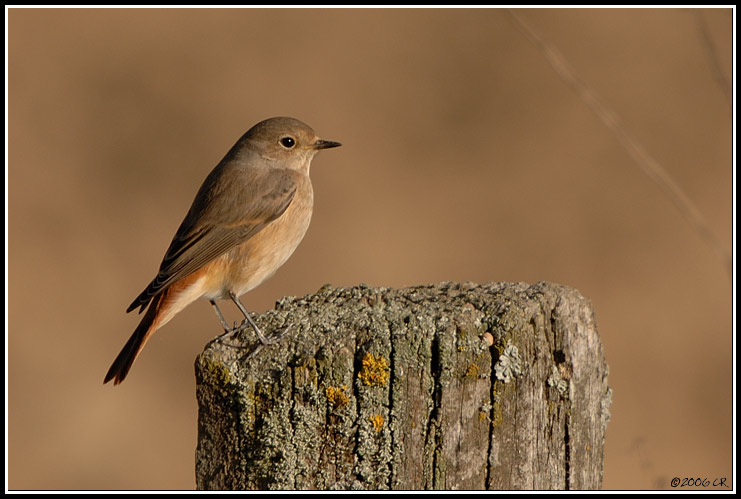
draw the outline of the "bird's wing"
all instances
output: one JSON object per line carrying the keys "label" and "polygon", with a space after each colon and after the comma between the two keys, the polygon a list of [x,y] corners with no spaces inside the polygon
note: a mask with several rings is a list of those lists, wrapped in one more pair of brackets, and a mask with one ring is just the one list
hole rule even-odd
{"label": "bird's wing", "polygon": [[[283,214],[293,200],[297,187],[296,182],[287,171],[276,169],[268,169],[253,172],[249,186],[241,183],[217,168],[208,177],[199,191],[188,214],[182,223],[164,257],[158,274],[149,285],[128,307],[127,312],[139,307],[142,312],[154,296],[163,291],[173,283],[197,270],[234,247],[246,241],[271,222]],[[232,181],[222,181],[228,177]]]}

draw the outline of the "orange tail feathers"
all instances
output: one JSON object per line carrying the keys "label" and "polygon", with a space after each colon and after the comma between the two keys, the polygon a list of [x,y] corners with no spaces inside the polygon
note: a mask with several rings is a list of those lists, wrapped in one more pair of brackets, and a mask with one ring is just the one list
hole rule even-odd
{"label": "orange tail feathers", "polygon": [[104,384],[112,380],[115,386],[122,382],[126,377],[131,367],[148,340],[158,327],[160,322],[160,310],[165,298],[168,293],[166,291],[153,298],[144,316],[137,327],[112,364],[105,377]]}

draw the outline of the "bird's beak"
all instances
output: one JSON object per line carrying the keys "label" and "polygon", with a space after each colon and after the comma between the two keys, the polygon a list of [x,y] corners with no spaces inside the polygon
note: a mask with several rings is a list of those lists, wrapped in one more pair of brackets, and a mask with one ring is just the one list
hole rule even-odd
{"label": "bird's beak", "polygon": [[319,139],[314,143],[313,148],[318,150],[332,148],[337,147],[342,145],[338,142]]}

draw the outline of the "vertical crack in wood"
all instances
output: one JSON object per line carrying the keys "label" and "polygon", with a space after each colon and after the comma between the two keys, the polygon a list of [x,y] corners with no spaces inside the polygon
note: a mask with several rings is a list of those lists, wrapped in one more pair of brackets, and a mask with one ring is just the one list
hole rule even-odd
{"label": "vertical crack in wood", "polygon": [[570,437],[569,433],[570,423],[570,416],[567,414],[565,418],[564,427],[565,459],[564,457],[565,467],[565,477],[564,490],[570,490]]}
{"label": "vertical crack in wood", "polygon": [[441,374],[442,368],[441,363],[440,340],[436,328],[431,344],[431,373],[433,377],[433,389],[432,398],[434,403],[427,422],[427,430],[425,440],[425,446],[431,453],[432,458],[431,477],[426,477],[427,480],[431,480],[431,489],[436,491],[439,487],[438,478],[438,468],[439,464],[438,459],[440,450],[439,419],[441,408],[442,389],[441,382]]}
{"label": "vertical crack in wood", "polygon": [[[296,388],[295,379],[295,369],[290,365],[290,402],[287,417],[288,427],[287,432],[291,436],[290,441],[293,442],[297,435],[297,428],[294,423],[294,419],[296,416],[296,400],[298,396],[298,392]],[[299,458],[295,445],[292,445],[293,460],[298,460]],[[291,477],[292,488],[295,488],[295,476]],[[279,384],[281,379],[279,376],[278,380]]]}
{"label": "vertical crack in wood", "polygon": [[[390,371],[388,397],[388,418],[387,427],[391,437],[392,457],[399,446],[395,444],[398,437],[396,429],[396,425],[393,420],[394,414],[394,389],[396,382],[397,371],[396,364],[396,344],[391,326],[387,324],[389,332],[390,347],[389,360],[389,369]],[[396,468],[393,457],[388,461],[389,472],[387,485],[389,490],[393,489],[394,480],[396,475]]]}
{"label": "vertical crack in wood", "polygon": [[[325,474],[325,478],[330,483],[334,483],[337,479],[337,469],[339,465],[340,454],[336,452],[332,452],[332,445],[336,443],[336,430],[332,428],[332,411],[335,406],[326,395],[327,392],[325,391],[326,398],[324,416],[324,436],[326,437],[321,439],[321,444],[319,450],[319,464],[318,469],[322,469],[327,470],[331,465],[331,469],[334,470],[334,476],[329,476]],[[322,466],[322,460],[326,460],[326,466]],[[326,487],[326,481],[323,485]],[[330,434],[332,438],[330,441]]]}
{"label": "vertical crack in wood", "polygon": [[355,406],[356,422],[355,420],[356,431],[354,432],[355,442],[353,450],[353,456],[355,456],[355,466],[353,466],[353,472],[357,481],[358,476],[356,467],[358,463],[360,445],[361,433],[359,430],[361,413],[360,400],[360,391],[358,383],[358,377],[362,364],[358,347],[357,335],[355,335],[355,350],[356,354],[353,360],[353,370],[351,380],[352,388],[355,401]]}
{"label": "vertical crack in wood", "polygon": [[494,458],[493,449],[494,443],[494,435],[496,399],[496,373],[495,368],[499,357],[498,352],[495,346],[491,345],[489,348],[491,365],[489,377],[491,385],[489,391],[489,404],[488,427],[488,443],[486,457],[486,465],[485,488],[490,491],[492,484],[492,461]]}

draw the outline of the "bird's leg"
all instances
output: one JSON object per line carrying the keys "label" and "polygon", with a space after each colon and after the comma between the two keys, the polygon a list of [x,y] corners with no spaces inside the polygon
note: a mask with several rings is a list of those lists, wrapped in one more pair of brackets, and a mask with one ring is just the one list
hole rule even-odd
{"label": "bird's leg", "polygon": [[232,332],[232,330],[229,326],[219,308],[215,301],[213,299],[209,299],[209,300],[211,304],[214,308],[215,312],[221,323],[226,333]]}
{"label": "bird's leg", "polygon": [[[219,308],[215,301],[213,299],[209,299],[209,300],[215,311],[224,329],[224,333],[223,333],[214,339],[220,343],[223,343],[226,338],[241,330],[237,328],[236,323],[233,328],[230,328]],[[229,346],[235,346],[234,344]]]}
{"label": "bird's leg", "polygon": [[[240,310],[245,317],[245,321],[250,324],[262,344],[273,344],[278,342],[282,338],[286,331],[284,331],[279,335],[270,339],[266,338],[252,319],[249,313],[233,292],[229,292],[230,297]],[[246,324],[243,322],[243,326]]]}

